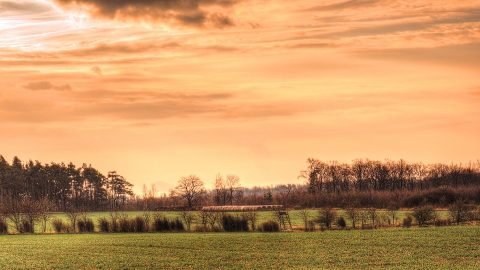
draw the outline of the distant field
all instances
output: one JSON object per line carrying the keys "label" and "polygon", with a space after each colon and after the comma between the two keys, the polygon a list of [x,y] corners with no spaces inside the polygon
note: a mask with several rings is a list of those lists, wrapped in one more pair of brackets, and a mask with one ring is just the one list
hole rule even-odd
{"label": "distant field", "polygon": [[[296,210],[293,210],[289,212],[293,228],[297,227],[298,228],[303,227],[303,221],[300,214],[300,211]],[[269,220],[274,219],[274,213],[266,211],[267,212],[258,212],[258,223],[260,223]],[[109,217],[111,213],[107,212],[92,212],[87,215],[97,224],[97,220],[101,217]],[[152,213],[159,213],[169,218],[173,218],[180,217],[180,212],[149,212]],[[401,222],[401,221],[410,211],[406,210],[402,210],[397,212],[397,224]],[[145,213],[141,211],[130,211],[128,212],[118,212],[120,213],[124,213],[131,217],[140,216]],[[66,215],[62,213],[53,214],[52,218],[61,218],[68,222]],[[437,210],[438,216],[444,218],[448,216],[448,212],[445,210]],[[311,219],[317,218],[319,211],[317,210],[310,210]],[[343,210],[338,210],[337,212],[339,216],[344,216],[349,226],[351,225]],[[388,215],[386,210],[378,210],[378,214],[381,218],[382,215]],[[48,226],[48,231],[51,232],[52,230],[50,223]],[[41,228],[37,225],[37,231]],[[198,225],[198,221],[193,223]]]}
{"label": "distant field", "polygon": [[424,228],[371,230],[367,231],[330,231],[310,233],[220,233],[112,234],[14,235],[0,236],[0,269],[383,269],[480,269],[480,226],[455,226],[453,227],[434,227]]}

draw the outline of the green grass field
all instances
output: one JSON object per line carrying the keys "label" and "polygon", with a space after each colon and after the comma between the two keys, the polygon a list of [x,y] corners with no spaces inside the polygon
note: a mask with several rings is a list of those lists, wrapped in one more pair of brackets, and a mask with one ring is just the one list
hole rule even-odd
{"label": "green grass field", "polygon": [[432,227],[426,228],[337,231],[330,231],[310,233],[223,233],[107,234],[13,235],[0,236],[0,269],[386,269],[480,269],[480,226],[454,226],[452,227]]}

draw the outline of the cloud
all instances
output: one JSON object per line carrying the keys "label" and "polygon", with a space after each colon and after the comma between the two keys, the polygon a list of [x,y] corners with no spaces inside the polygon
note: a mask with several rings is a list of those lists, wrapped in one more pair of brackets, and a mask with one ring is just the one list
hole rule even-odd
{"label": "cloud", "polygon": [[393,59],[402,61],[438,63],[450,66],[454,65],[459,66],[473,67],[478,69],[480,66],[478,59],[480,59],[480,43],[469,43],[467,44],[454,45],[428,48],[416,48],[394,49],[386,49],[362,51],[357,51],[357,54],[361,56],[378,59]]}
{"label": "cloud", "polygon": [[[376,18],[368,19],[364,19],[363,24],[355,21],[356,25],[351,22],[353,26],[346,30],[336,31],[308,36],[310,38],[322,39],[326,38],[330,39],[359,37],[370,36],[378,36],[398,33],[401,32],[413,32],[420,33],[424,32],[428,29],[432,29],[439,26],[452,25],[458,26],[458,31],[465,31],[465,23],[476,23],[480,22],[480,12],[476,9],[463,9],[459,10],[453,10],[444,14],[440,12],[436,13],[431,11],[423,13],[430,16],[419,17],[417,13],[394,19],[393,22],[383,23],[378,23]],[[374,23],[373,25],[364,24],[369,22]],[[425,33],[431,34],[431,31]]]}
{"label": "cloud", "polygon": [[24,86],[24,88],[34,91],[50,90],[63,91],[70,91],[71,89],[70,85],[69,84],[59,85],[55,85],[48,81],[40,81],[36,82],[31,82]]}
{"label": "cloud", "polygon": [[381,1],[379,0],[351,0],[343,2],[327,5],[315,6],[304,11],[327,11],[340,10],[354,8],[361,8],[371,6],[376,4]]}
{"label": "cloud", "polygon": [[32,2],[7,1],[2,1],[0,0],[0,14],[4,13],[13,12],[31,12],[29,13],[45,12],[49,10],[48,6],[42,3]]}
{"label": "cloud", "polygon": [[222,28],[234,25],[233,20],[228,16],[219,11],[232,6],[241,0],[123,0],[119,1],[107,0],[56,0],[56,2],[64,6],[72,6],[81,8],[86,10],[95,16],[112,19],[133,19],[159,21],[164,23],[177,25],[199,27],[209,26],[217,28]]}

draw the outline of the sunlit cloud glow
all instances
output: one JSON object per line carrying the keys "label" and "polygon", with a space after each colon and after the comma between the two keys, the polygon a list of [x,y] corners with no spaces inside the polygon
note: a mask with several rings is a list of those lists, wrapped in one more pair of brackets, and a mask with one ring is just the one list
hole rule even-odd
{"label": "sunlit cloud glow", "polygon": [[50,161],[89,162],[104,170],[117,169],[139,188],[144,183],[159,183],[159,189],[166,192],[181,175],[195,173],[210,183],[218,172],[238,174],[246,185],[298,182],[297,176],[308,157],[349,161],[355,158],[400,158],[429,162],[462,162],[479,159],[480,111],[479,101],[480,1],[376,0],[283,1],[263,0],[116,1],[92,0],[0,0],[0,154]]}

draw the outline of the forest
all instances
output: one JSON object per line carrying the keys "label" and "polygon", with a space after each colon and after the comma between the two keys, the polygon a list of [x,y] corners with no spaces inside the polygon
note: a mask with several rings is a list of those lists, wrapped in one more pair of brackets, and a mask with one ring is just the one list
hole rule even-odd
{"label": "forest", "polygon": [[38,161],[31,161],[24,163],[16,156],[10,164],[0,155],[0,206],[12,211],[24,204],[37,204],[41,202],[47,202],[51,211],[67,211],[72,208],[90,210],[106,210],[124,207],[133,195],[132,189],[133,185],[115,171],[108,172],[106,176],[90,165],[83,164],[80,168],[71,163],[67,164],[59,163],[42,164]]}

